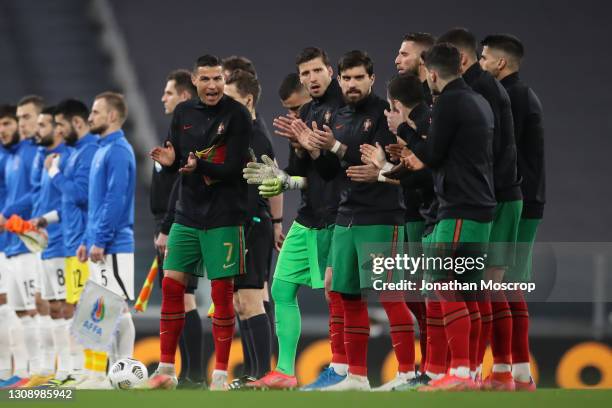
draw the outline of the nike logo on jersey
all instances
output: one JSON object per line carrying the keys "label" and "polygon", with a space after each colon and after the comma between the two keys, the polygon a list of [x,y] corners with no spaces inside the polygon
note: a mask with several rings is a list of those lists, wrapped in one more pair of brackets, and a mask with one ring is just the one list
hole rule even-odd
{"label": "nike logo on jersey", "polygon": [[342,124],[338,124],[340,125],[336,125],[335,128],[336,130],[337,128],[337,130],[342,128],[345,126]]}
{"label": "nike logo on jersey", "polygon": [[237,263],[235,262],[233,263],[232,263],[228,265],[224,264],[223,267],[225,269],[227,269],[235,265]]}
{"label": "nike logo on jersey", "polygon": [[192,128],[193,126],[189,124],[188,125],[184,125],[183,128],[184,131]]}

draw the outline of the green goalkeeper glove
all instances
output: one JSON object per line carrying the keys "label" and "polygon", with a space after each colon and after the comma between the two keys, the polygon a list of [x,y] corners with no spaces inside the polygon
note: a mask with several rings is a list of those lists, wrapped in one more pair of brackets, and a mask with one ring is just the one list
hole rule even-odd
{"label": "green goalkeeper glove", "polygon": [[260,185],[259,189],[261,197],[269,198],[279,194],[289,189],[302,189],[306,187],[306,179],[302,177],[292,177],[284,171],[280,169],[272,159],[266,155],[262,155],[261,159],[263,163],[251,162],[247,163],[247,167],[243,169],[243,176],[247,181],[248,184],[256,184]]}
{"label": "green goalkeeper glove", "polygon": [[262,184],[264,180],[271,179],[286,173],[279,169],[272,159],[266,155],[261,156],[262,163],[254,161],[247,163],[247,167],[243,169],[243,178],[246,179],[248,184]]}
{"label": "green goalkeeper glove", "polygon": [[306,183],[306,179],[302,177],[296,176],[295,177],[289,176],[287,179],[280,177],[273,178],[269,179],[265,179],[258,188],[261,196],[265,198],[269,198],[277,195],[282,193],[287,190],[294,189],[301,189],[305,188]]}

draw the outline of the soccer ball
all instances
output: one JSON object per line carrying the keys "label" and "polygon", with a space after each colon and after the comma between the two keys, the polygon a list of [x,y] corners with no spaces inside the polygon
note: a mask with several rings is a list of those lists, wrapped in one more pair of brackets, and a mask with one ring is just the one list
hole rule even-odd
{"label": "soccer ball", "polygon": [[146,366],[141,362],[137,360],[129,358],[127,358],[116,361],[109,371],[109,379],[112,386],[116,389],[123,390],[132,389],[145,382],[148,377],[148,372]]}

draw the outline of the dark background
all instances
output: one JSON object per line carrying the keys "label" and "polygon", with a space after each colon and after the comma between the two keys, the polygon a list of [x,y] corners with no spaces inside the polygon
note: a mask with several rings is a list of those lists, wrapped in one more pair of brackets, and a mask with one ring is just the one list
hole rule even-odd
{"label": "dark background", "polygon": [[[160,100],[168,71],[181,67],[189,68],[200,54],[213,53],[220,56],[245,55],[254,61],[263,87],[263,94],[258,110],[271,128],[272,119],[283,112],[277,96],[277,88],[284,75],[294,70],[294,56],[305,46],[315,45],[324,48],[334,62],[345,52],[356,48],[365,50],[374,58],[376,77],[375,91],[383,97],[385,82],[395,73],[394,60],[404,34],[411,31],[425,31],[438,35],[452,27],[465,26],[481,38],[490,33],[509,32],[521,38],[527,48],[521,76],[537,92],[544,106],[546,137],[547,203],[538,241],[612,241],[612,191],[608,178],[611,173],[612,89],[610,78],[612,29],[609,20],[611,6],[605,1],[531,1],[495,2],[479,0],[459,2],[448,0],[425,2],[403,1],[312,1],[308,2],[175,0],[171,1],[108,0],[115,18],[155,125],[156,134],[150,136],[160,141],[165,137],[169,120],[164,114]],[[107,0],[0,0],[0,102],[14,102],[27,93],[41,93],[51,105],[71,95],[90,103],[97,93],[109,89],[122,91],[112,73],[110,56],[100,40],[101,28],[91,6]],[[151,168],[146,165],[139,175],[136,196],[136,270],[135,287],[139,289],[153,256],[153,221],[149,211],[148,185]],[[325,312],[325,306],[319,292],[303,291],[303,312]],[[299,198],[297,192],[285,193],[285,230],[291,224]],[[573,311],[588,318],[592,304],[551,306],[559,315]],[[285,140],[272,136],[281,165],[285,165],[288,149]],[[128,122],[126,130],[142,163],[149,160],[134,139]],[[592,265],[578,265],[574,270],[578,280]],[[151,303],[159,301],[157,288]]]}
{"label": "dark background", "polygon": [[[612,169],[609,156],[612,151],[612,102],[610,74],[612,32],[610,28],[608,3],[601,1],[517,1],[507,2],[442,0],[427,2],[381,0],[377,1],[243,2],[214,2],[191,0],[160,2],[113,0],[115,11],[128,43],[131,55],[161,138],[165,135],[168,119],[163,114],[160,98],[167,72],[178,67],[190,67],[199,54],[212,53],[223,57],[236,54],[247,56],[255,63],[263,88],[263,96],[258,110],[271,126],[271,119],[282,112],[276,92],[282,77],[294,69],[294,57],[304,46],[315,45],[324,48],[333,62],[350,49],[365,49],[375,61],[376,93],[384,95],[384,84],[395,72],[393,62],[404,34],[410,31],[425,31],[437,35],[452,27],[465,26],[481,38],[490,33],[510,32],[522,39],[527,49],[521,76],[536,91],[544,106],[546,134],[547,204],[538,239],[544,241],[607,241],[611,239],[612,193],[608,179]],[[287,147],[283,139],[272,137],[281,163],[286,163]],[[298,199],[297,194],[287,194],[286,218],[288,224]]]}

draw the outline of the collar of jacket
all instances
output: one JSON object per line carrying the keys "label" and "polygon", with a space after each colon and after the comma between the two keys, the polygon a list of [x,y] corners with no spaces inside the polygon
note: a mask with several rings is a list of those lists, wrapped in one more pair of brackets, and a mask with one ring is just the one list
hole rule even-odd
{"label": "collar of jacket", "polygon": [[112,143],[118,139],[124,137],[124,133],[122,129],[120,129],[110,134],[105,137],[100,137],[99,141],[98,142],[101,146],[105,146]]}
{"label": "collar of jacket", "polygon": [[220,111],[220,110],[226,103],[228,96],[224,94],[217,104],[213,105],[213,106],[205,104],[198,96],[196,105],[194,106],[198,109],[199,109],[213,113]]}
{"label": "collar of jacket", "polygon": [[508,86],[513,84],[519,81],[520,79],[519,72],[517,71],[507,76],[500,80],[500,81],[504,86]]}
{"label": "collar of jacket", "polygon": [[322,96],[317,98],[313,98],[313,102],[318,105],[325,103],[330,100],[337,98],[342,98],[343,96],[342,91],[337,80],[333,78]]}

